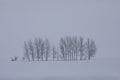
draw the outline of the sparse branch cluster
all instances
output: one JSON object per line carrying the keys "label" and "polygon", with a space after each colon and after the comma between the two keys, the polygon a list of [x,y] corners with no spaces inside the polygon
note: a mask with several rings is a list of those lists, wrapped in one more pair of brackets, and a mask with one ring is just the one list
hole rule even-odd
{"label": "sparse branch cluster", "polygon": [[28,60],[29,61],[43,61],[54,60],[52,61],[61,60],[66,61],[81,60],[90,60],[93,56],[94,58],[94,56],[96,52],[96,45],[94,41],[89,39],[85,41],[84,40],[82,37],[79,37],[79,38],[75,36],[71,37],[72,36],[65,36],[67,37],[63,37],[60,39],[58,47],[52,46],[52,48],[48,39],[46,39],[44,40],[40,38],[37,38],[33,41],[29,40],[28,42],[24,42],[24,59]]}

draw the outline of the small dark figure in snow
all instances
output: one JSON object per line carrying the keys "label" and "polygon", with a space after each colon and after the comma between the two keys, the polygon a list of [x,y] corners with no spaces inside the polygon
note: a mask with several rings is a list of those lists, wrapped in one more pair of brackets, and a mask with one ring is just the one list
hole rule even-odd
{"label": "small dark figure in snow", "polygon": [[19,58],[15,56],[14,58],[12,57],[11,56],[11,61],[17,61],[18,59]]}

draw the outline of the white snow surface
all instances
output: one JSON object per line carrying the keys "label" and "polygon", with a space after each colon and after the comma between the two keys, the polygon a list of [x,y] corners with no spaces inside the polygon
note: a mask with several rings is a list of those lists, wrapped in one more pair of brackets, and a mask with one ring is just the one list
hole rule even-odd
{"label": "white snow surface", "polygon": [[47,61],[40,62],[42,61],[36,62],[29,62],[19,61],[13,62],[9,61],[0,62],[0,80],[120,80],[120,63],[117,58],[116,60],[110,59],[96,59],[98,60],[84,61],[49,61],[45,62]]}

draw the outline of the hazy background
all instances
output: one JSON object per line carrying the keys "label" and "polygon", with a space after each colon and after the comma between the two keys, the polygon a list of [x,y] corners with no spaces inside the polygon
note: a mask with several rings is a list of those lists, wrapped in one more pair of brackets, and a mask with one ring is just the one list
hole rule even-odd
{"label": "hazy background", "polygon": [[34,39],[36,37],[48,38],[49,39],[51,43],[53,43],[57,44],[60,38],[65,36],[68,35],[73,36],[71,35],[83,36],[85,39],[90,38],[94,40],[95,40],[98,50],[97,48],[97,53],[96,58],[105,58],[103,57],[112,58],[120,58],[120,1],[118,0],[0,0],[0,59],[8,59],[13,56],[22,56],[23,54],[24,41],[26,41],[30,39]]}

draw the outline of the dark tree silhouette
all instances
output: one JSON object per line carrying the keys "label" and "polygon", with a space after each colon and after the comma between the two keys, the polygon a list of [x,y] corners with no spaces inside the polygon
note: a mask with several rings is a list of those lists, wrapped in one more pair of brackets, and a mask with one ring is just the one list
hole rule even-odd
{"label": "dark tree silhouette", "polygon": [[26,42],[24,42],[24,58],[28,58],[27,59],[29,62],[30,60],[29,50]]}
{"label": "dark tree silhouette", "polygon": [[89,39],[88,39],[86,43],[86,52],[88,56],[88,60],[89,60],[93,57],[94,57],[96,50],[96,46],[94,41]]}
{"label": "dark tree silhouette", "polygon": [[84,55],[85,56],[84,52],[85,46],[84,45],[83,38],[81,36],[78,44],[79,44],[79,46],[80,58],[80,60],[83,60]]}
{"label": "dark tree silhouette", "polygon": [[[33,43],[30,39],[27,43],[25,41],[24,44],[24,58],[28,60],[28,61],[32,60],[33,61],[37,60],[37,61],[41,60],[42,61],[48,61],[52,54],[53,61],[59,58],[59,59],[67,61],[68,60],[78,60],[78,59],[82,60],[84,59],[85,61],[86,57],[89,61],[93,56],[94,58],[94,56],[96,52],[96,46],[95,41],[89,39],[85,42],[83,38],[81,37],[78,38],[77,36],[68,36],[60,38],[59,45],[59,51],[54,45],[51,50],[51,48],[49,40],[47,39],[44,40],[40,38],[35,38],[34,42]],[[11,60],[14,60],[12,57]]]}
{"label": "dark tree silhouette", "polygon": [[58,53],[55,46],[53,46],[52,49],[52,54],[53,62],[57,57],[57,55]]}
{"label": "dark tree silhouette", "polygon": [[46,39],[45,42],[45,60],[48,61],[50,50],[50,44],[48,39]]}
{"label": "dark tree silhouette", "polygon": [[31,39],[28,43],[29,51],[31,55],[32,61],[34,61],[35,55],[34,51],[34,47],[32,42]]}

